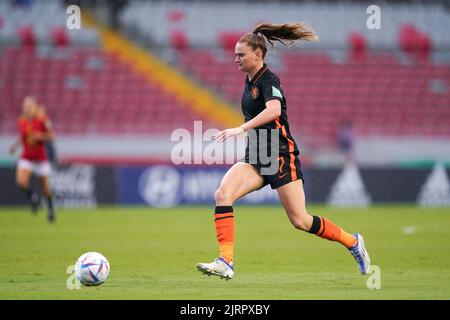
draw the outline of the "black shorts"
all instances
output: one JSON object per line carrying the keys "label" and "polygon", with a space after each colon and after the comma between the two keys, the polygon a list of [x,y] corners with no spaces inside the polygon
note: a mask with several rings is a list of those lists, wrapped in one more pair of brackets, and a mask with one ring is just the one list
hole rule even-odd
{"label": "black shorts", "polygon": [[[301,179],[304,184],[303,174],[301,168],[301,163],[298,157],[292,153],[285,154],[281,154],[278,158],[278,169],[276,173],[267,175],[262,173],[262,168],[269,166],[263,165],[259,163],[250,163],[254,167],[264,180],[263,187],[269,184],[272,189],[276,189],[286,184],[296,180]],[[249,159],[247,155],[242,161],[246,163],[249,163]]]}

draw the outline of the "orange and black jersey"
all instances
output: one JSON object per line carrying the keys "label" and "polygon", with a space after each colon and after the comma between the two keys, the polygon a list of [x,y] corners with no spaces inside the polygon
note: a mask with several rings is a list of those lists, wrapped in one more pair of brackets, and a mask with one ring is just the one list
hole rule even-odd
{"label": "orange and black jersey", "polygon": [[[273,121],[256,128],[255,128],[258,141],[262,129],[267,129],[267,146],[269,150],[271,145],[270,141],[271,137],[270,132],[271,129],[278,130],[279,136],[279,154],[286,154],[291,153],[296,156],[299,154],[298,147],[290,133],[287,115],[286,104],[286,99],[278,77],[268,69],[266,63],[263,66],[250,81],[246,78],[244,91],[241,103],[242,110],[245,118],[245,123],[254,118],[266,108],[265,102],[272,100],[279,100],[281,104],[281,115]],[[247,140],[246,158],[248,156],[249,140]]]}

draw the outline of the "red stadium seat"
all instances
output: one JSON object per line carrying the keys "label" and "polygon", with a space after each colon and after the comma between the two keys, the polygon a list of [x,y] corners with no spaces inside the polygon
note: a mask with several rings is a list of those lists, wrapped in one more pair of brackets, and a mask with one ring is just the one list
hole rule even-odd
{"label": "red stadium seat", "polygon": [[188,40],[186,34],[182,31],[172,31],[170,37],[170,41],[173,48],[182,51],[188,48]]}
{"label": "red stadium seat", "polygon": [[218,37],[220,47],[228,51],[234,51],[236,44],[240,37],[246,33],[247,32],[241,31],[223,31],[219,33]]}
{"label": "red stadium seat", "polygon": [[69,38],[65,28],[61,27],[57,27],[52,30],[51,29],[51,34],[52,40],[54,45],[58,47],[64,47],[69,45]]}
{"label": "red stadium seat", "polygon": [[431,52],[432,48],[432,43],[430,37],[426,34],[420,31],[414,26],[410,24],[406,24],[401,27],[399,34],[399,45],[403,51],[409,54],[416,59],[420,61],[427,61]]}
{"label": "red stadium seat", "polygon": [[350,54],[350,59],[353,60],[359,60],[364,58],[366,53],[367,48],[367,44],[365,39],[363,35],[357,32],[353,32],[349,34]]}
{"label": "red stadium seat", "polygon": [[20,39],[22,46],[27,47],[34,47],[36,44],[36,38],[33,30],[31,26],[30,26],[25,25],[18,28],[17,33]]}
{"label": "red stadium seat", "polygon": [[417,48],[417,43],[416,41],[418,37],[418,32],[414,25],[408,24],[405,25],[400,28],[399,39],[399,44],[402,50],[409,53],[414,52]]}

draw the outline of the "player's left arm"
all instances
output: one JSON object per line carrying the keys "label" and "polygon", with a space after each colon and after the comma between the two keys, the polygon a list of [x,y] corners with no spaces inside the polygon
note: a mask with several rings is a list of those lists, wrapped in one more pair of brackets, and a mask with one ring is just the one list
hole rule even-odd
{"label": "player's left arm", "polygon": [[18,139],[10,146],[9,150],[10,154],[14,155],[17,149],[18,148],[19,148],[21,144],[21,140],[19,139]]}
{"label": "player's left arm", "polygon": [[230,137],[240,135],[251,129],[253,129],[273,121],[281,115],[281,102],[278,100],[270,100],[265,103],[266,108],[261,112],[254,118],[238,127],[223,130],[217,133],[214,138],[216,141],[221,142]]}

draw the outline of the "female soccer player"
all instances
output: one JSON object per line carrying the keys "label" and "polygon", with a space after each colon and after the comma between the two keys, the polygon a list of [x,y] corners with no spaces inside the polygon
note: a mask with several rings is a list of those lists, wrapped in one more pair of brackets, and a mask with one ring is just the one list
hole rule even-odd
{"label": "female soccer player", "polygon": [[[41,189],[47,200],[48,218],[48,222],[54,222],[55,218],[55,214],[53,206],[52,193],[49,182],[49,176],[51,169],[46,155],[44,143],[53,139],[52,132],[48,131],[43,121],[38,115],[38,110],[36,101],[31,97],[25,97],[23,103],[23,114],[19,117],[18,122],[20,133],[20,141],[23,147],[23,150],[17,165],[16,174],[16,181],[19,187],[29,201],[31,205],[33,213],[37,212],[39,204],[39,200],[36,194],[33,193],[29,186],[31,177],[34,172],[38,176]],[[10,151],[13,155],[18,145],[17,143],[10,147]]]}
{"label": "female soccer player", "polygon": [[[369,273],[370,259],[364,245],[363,237],[359,234],[350,234],[324,217],[310,215],[306,210],[301,167],[298,148],[290,133],[286,110],[286,99],[278,77],[270,71],[264,61],[269,43],[273,47],[273,41],[278,41],[287,46],[297,40],[316,41],[318,38],[314,32],[303,24],[285,24],[281,25],[261,24],[252,31],[242,36],[235,45],[235,60],[240,70],[247,75],[242,101],[242,108],[246,122],[239,127],[224,130],[217,133],[214,138],[220,143],[228,138],[248,132],[246,152],[244,161],[234,164],[224,176],[218,189],[215,194],[216,207],[214,216],[216,233],[219,244],[219,257],[213,263],[197,263],[197,269],[205,274],[218,276],[227,280],[232,278],[234,274],[233,254],[234,240],[234,220],[233,203],[242,197],[269,184],[277,193],[290,221],[295,228],[344,245],[354,257],[362,274]],[[267,162],[261,161],[263,151],[265,156],[273,152],[273,146],[277,147],[276,172],[269,172]],[[248,147],[256,145],[255,140],[266,141],[266,150]],[[273,129],[279,134],[278,143],[271,142],[270,133]]]}

